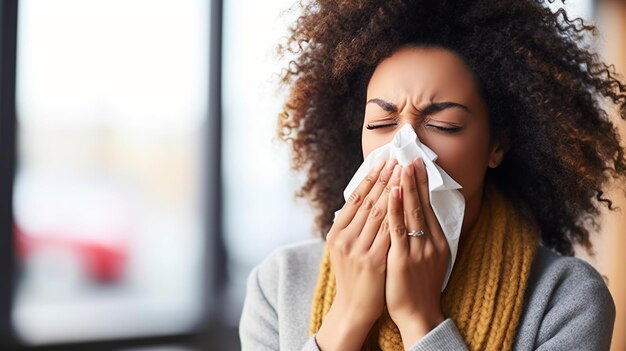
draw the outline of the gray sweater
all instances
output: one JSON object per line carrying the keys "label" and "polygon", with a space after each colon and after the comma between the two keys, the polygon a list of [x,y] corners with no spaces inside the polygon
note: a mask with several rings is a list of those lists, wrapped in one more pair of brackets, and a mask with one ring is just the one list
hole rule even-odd
{"label": "gray sweater", "polygon": [[[578,258],[561,256],[540,245],[534,260],[524,299],[524,305],[514,345],[514,350],[609,350],[615,315],[614,302],[601,276],[593,267]],[[242,350],[318,350],[314,335],[308,336],[311,303],[316,284],[325,242],[320,238],[279,248],[253,269],[248,278],[247,291],[239,327]],[[447,319],[409,349],[412,350],[468,350],[453,320]]]}

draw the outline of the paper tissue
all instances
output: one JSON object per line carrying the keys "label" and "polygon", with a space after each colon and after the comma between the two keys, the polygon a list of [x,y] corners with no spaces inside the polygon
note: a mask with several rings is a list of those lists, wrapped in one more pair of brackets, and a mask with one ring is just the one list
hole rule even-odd
{"label": "paper tissue", "polygon": [[391,142],[382,146],[371,152],[358,169],[344,191],[344,197],[346,201],[372,168],[382,160],[388,160],[397,159],[399,164],[403,166],[408,165],[420,155],[423,160],[427,171],[431,206],[448,241],[450,252],[446,273],[441,291],[445,289],[454,265],[456,257],[465,208],[465,199],[458,190],[462,187],[455,181],[442,169],[435,163],[437,156],[431,149],[421,143],[412,126],[407,123],[395,134]]}

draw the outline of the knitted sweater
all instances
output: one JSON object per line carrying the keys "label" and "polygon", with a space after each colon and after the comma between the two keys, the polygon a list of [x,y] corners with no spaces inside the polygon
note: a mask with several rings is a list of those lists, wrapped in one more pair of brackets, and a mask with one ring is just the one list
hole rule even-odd
{"label": "knitted sweater", "polygon": [[[578,258],[561,256],[540,245],[533,263],[524,298],[524,306],[513,346],[515,350],[609,350],[615,315],[614,302],[601,276],[593,267]],[[252,270],[248,278],[247,291],[239,328],[242,351],[278,350],[319,350],[314,336],[308,337],[311,304],[325,243],[321,238],[285,246],[276,250]],[[447,319],[409,349],[412,350],[468,350],[453,320]]]}

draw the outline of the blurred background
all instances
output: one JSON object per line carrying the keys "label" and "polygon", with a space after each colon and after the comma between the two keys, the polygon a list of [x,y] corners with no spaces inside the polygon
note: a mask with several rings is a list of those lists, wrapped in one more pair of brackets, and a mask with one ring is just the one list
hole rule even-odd
{"label": "blurred background", "polygon": [[[303,179],[290,171],[288,149],[275,139],[276,118],[285,95],[276,89],[277,74],[284,65],[275,55],[276,44],[281,41],[298,12],[288,12],[294,0],[253,1],[247,0],[1,0],[0,12],[0,231],[0,350],[239,350],[237,327],[249,271],[278,246],[312,237],[312,214],[307,204],[292,195]],[[611,212],[596,240],[596,257],[580,254],[606,277],[618,309],[613,349],[626,351],[626,272],[620,256],[626,248],[626,215]],[[571,16],[597,24],[601,32],[592,45],[621,73],[626,74],[626,1],[572,0],[565,5],[554,2],[552,9],[565,6]],[[626,209],[626,198],[615,192],[616,205]],[[626,127],[621,123],[622,138],[626,139]]]}

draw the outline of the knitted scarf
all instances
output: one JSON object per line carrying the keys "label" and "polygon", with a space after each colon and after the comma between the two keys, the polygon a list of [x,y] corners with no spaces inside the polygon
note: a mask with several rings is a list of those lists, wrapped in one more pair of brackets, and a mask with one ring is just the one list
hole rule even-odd
{"label": "knitted scarf", "polygon": [[[454,321],[467,345],[470,350],[508,350],[512,347],[523,305],[524,294],[529,274],[538,242],[538,227],[533,223],[522,220],[512,205],[494,187],[487,187],[484,199],[476,225],[462,238],[454,268],[446,288],[442,294],[441,300],[443,314]],[[329,310],[335,295],[335,279],[332,269],[328,247],[326,244],[312,304],[309,335],[316,333],[321,326],[324,317]],[[398,329],[386,310],[372,328],[361,350],[403,350],[403,343]]]}

